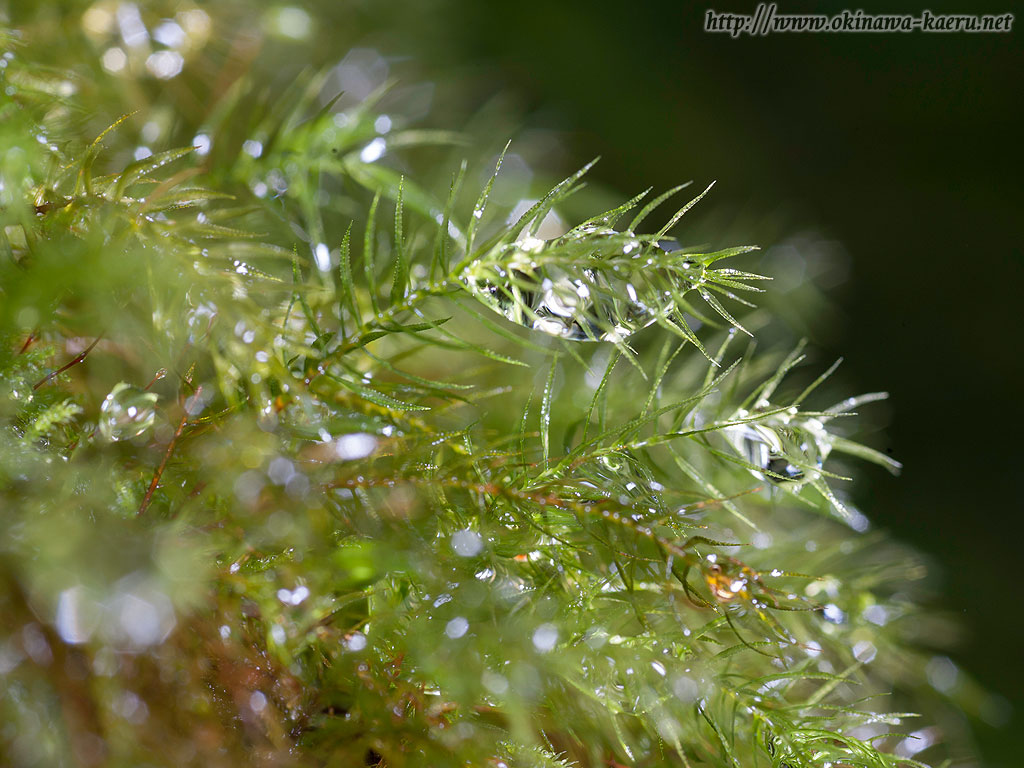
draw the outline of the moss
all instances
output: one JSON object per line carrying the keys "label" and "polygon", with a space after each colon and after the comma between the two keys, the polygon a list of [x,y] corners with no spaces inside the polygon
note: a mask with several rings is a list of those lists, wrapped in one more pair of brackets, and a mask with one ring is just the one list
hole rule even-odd
{"label": "moss", "polygon": [[[669,241],[698,195],[660,227],[645,229],[646,195],[554,232],[552,215],[581,205],[584,168],[517,213],[501,175],[458,161],[477,138],[417,129],[384,88],[361,101],[332,101],[326,73],[268,87],[236,60],[213,86],[196,84],[221,51],[202,49],[233,15],[174,16],[189,44],[112,54],[101,3],[66,51],[47,51],[45,18],[25,38],[4,32],[0,221],[0,496],[3,506],[0,660],[3,751],[11,764],[228,764],[885,766],[966,753],[953,708],[934,688],[943,659],[918,650],[927,617],[918,607],[924,568],[842,499],[849,457],[899,465],[851,439],[847,417],[880,394],[820,404],[818,390],[834,367],[801,388],[788,385],[803,356],[754,353],[741,311],[764,278],[741,268],[746,247],[699,253]],[[296,8],[262,20],[286,38],[312,17]],[[44,66],[99,52],[106,66],[70,72]],[[155,6],[138,21],[154,27]],[[169,145],[184,134],[195,147]]]}

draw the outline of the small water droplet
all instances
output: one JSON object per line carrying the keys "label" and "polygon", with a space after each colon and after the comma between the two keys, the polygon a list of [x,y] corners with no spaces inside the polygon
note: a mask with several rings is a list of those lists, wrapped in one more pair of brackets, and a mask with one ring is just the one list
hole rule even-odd
{"label": "small water droplet", "polygon": [[864,609],[863,614],[864,618],[868,621],[879,626],[883,626],[888,622],[889,612],[883,605],[875,604]]}
{"label": "small water droplet", "polygon": [[454,618],[446,624],[445,634],[452,639],[457,639],[462,637],[467,633],[469,626],[468,620],[460,616]]}
{"label": "small water droplet", "polygon": [[539,626],[534,632],[532,638],[533,645],[539,652],[544,653],[551,651],[556,645],[558,638],[558,631],[556,627],[548,622]]}
{"label": "small water droplet", "polygon": [[345,637],[344,643],[348,651],[360,651],[366,648],[367,644],[367,637],[361,632],[355,631]]}
{"label": "small water droplet", "polygon": [[155,423],[155,407],[158,397],[155,393],[149,393],[125,383],[121,382],[110,392],[101,405],[101,416],[99,422],[99,430],[106,439],[113,442],[138,437]]}
{"label": "small water droplet", "polygon": [[845,619],[845,613],[838,606],[833,603],[828,603],[823,610],[823,614],[826,620],[834,624],[841,624]]}
{"label": "small water droplet", "polygon": [[368,456],[375,450],[377,442],[375,437],[367,433],[354,433],[341,436],[335,441],[335,451],[340,460],[351,460],[364,458]]}
{"label": "small water droplet", "polygon": [[256,691],[249,696],[249,707],[254,713],[258,714],[266,708],[267,702],[266,696],[262,692]]}
{"label": "small water droplet", "polygon": [[368,143],[360,152],[360,160],[364,163],[372,163],[378,160],[385,154],[386,148],[386,142],[384,138],[377,137]]}
{"label": "small water droplet", "polygon": [[853,656],[859,661],[866,664],[871,662],[877,654],[877,649],[870,641],[862,640],[854,644],[853,649]]}
{"label": "small water droplet", "polygon": [[261,156],[263,152],[263,144],[259,141],[250,138],[243,143],[243,151],[250,156],[254,158],[257,158]]}
{"label": "small water droplet", "polygon": [[483,549],[483,541],[481,536],[476,532],[469,529],[464,529],[454,533],[451,538],[451,546],[455,553],[463,557],[474,557],[479,554]]}

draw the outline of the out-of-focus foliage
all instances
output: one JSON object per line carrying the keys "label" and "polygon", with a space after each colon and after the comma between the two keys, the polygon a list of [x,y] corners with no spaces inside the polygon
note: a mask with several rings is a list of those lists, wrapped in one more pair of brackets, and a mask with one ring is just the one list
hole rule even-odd
{"label": "out-of-focus foliage", "polygon": [[[899,466],[848,437],[851,412],[879,395],[822,404],[816,391],[824,376],[793,390],[784,378],[803,358],[753,354],[738,313],[761,277],[733,265],[748,248],[701,253],[670,241],[689,202],[662,227],[645,228],[646,197],[567,228],[559,217],[576,206],[582,171],[522,206],[473,155],[473,136],[415,128],[417,90],[377,82],[380,59],[359,48],[334,65],[271,82],[259,77],[281,56],[302,57],[294,42],[322,33],[315,10],[274,5],[245,21],[237,7],[99,2],[57,14],[12,8],[0,74],[0,525],[0,752],[9,765],[539,765],[892,766],[962,754],[956,720],[940,695],[957,671],[947,659],[914,651],[921,639],[946,630],[915,608],[923,568],[841,499],[847,456]],[[67,31],[67,50],[47,51],[55,27]]]}

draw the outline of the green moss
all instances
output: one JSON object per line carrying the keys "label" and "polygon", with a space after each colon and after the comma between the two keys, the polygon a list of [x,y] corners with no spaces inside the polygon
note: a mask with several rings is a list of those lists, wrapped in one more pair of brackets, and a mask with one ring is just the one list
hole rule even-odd
{"label": "green moss", "polygon": [[[0,743],[10,765],[226,765],[231,764],[877,766],[915,764],[912,709],[927,715],[930,763],[964,753],[954,711],[926,680],[943,660],[918,651],[922,567],[841,499],[848,470],[838,453],[898,468],[895,462],[849,439],[844,418],[879,395],[815,405],[824,376],[793,390],[785,378],[804,358],[741,350],[743,298],[763,277],[738,268],[747,249],[672,250],[665,239],[699,196],[645,235],[645,196],[552,234],[548,214],[577,206],[584,168],[517,217],[492,176],[477,193],[459,157],[475,139],[404,126],[400,102],[380,122],[382,90],[361,103],[333,102],[323,74],[268,87],[242,68],[225,85],[174,95],[217,55],[189,49],[182,74],[159,91],[138,52],[129,50],[122,73],[75,75],[47,68],[44,19],[27,46],[14,48],[2,72],[0,195],[0,501],[4,505],[0,610]],[[110,51],[94,29],[54,59]],[[159,139],[184,135],[199,145],[150,153]],[[166,108],[208,97],[197,120]],[[269,17],[281,35],[303,20],[283,11]]]}

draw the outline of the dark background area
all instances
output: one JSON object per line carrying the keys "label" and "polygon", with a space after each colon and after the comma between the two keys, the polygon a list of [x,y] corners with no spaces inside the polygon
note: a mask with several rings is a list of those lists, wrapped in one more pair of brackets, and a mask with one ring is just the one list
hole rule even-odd
{"label": "dark background area", "polygon": [[[805,228],[840,242],[849,256],[849,279],[831,295],[842,318],[808,334],[824,360],[843,354],[842,380],[855,391],[886,389],[893,395],[887,446],[906,466],[899,479],[878,471],[864,471],[856,498],[874,523],[931,555],[940,570],[936,607],[958,616],[967,631],[950,655],[981,683],[1006,698],[1010,720],[1002,729],[977,720],[976,734],[988,765],[1019,766],[1024,684],[1020,570],[1022,449],[1020,341],[1024,271],[1020,242],[1021,170],[1022,29],[1006,34],[791,34],[755,38],[703,33],[704,4],[645,2],[482,3],[451,0],[403,10],[394,27],[417,30],[411,52],[434,73],[477,81],[480,104],[499,91],[520,100],[528,126],[552,129],[567,137],[565,170],[601,154],[594,178],[626,193],[694,179],[694,189],[719,180],[707,209],[733,212],[726,245],[747,239],[768,246]],[[921,12],[999,13],[1020,10],[998,1],[944,6],[930,1],[922,4],[852,4],[868,13]],[[836,12],[843,4],[786,5],[779,12]],[[713,0],[715,10],[752,14],[755,3]]]}

